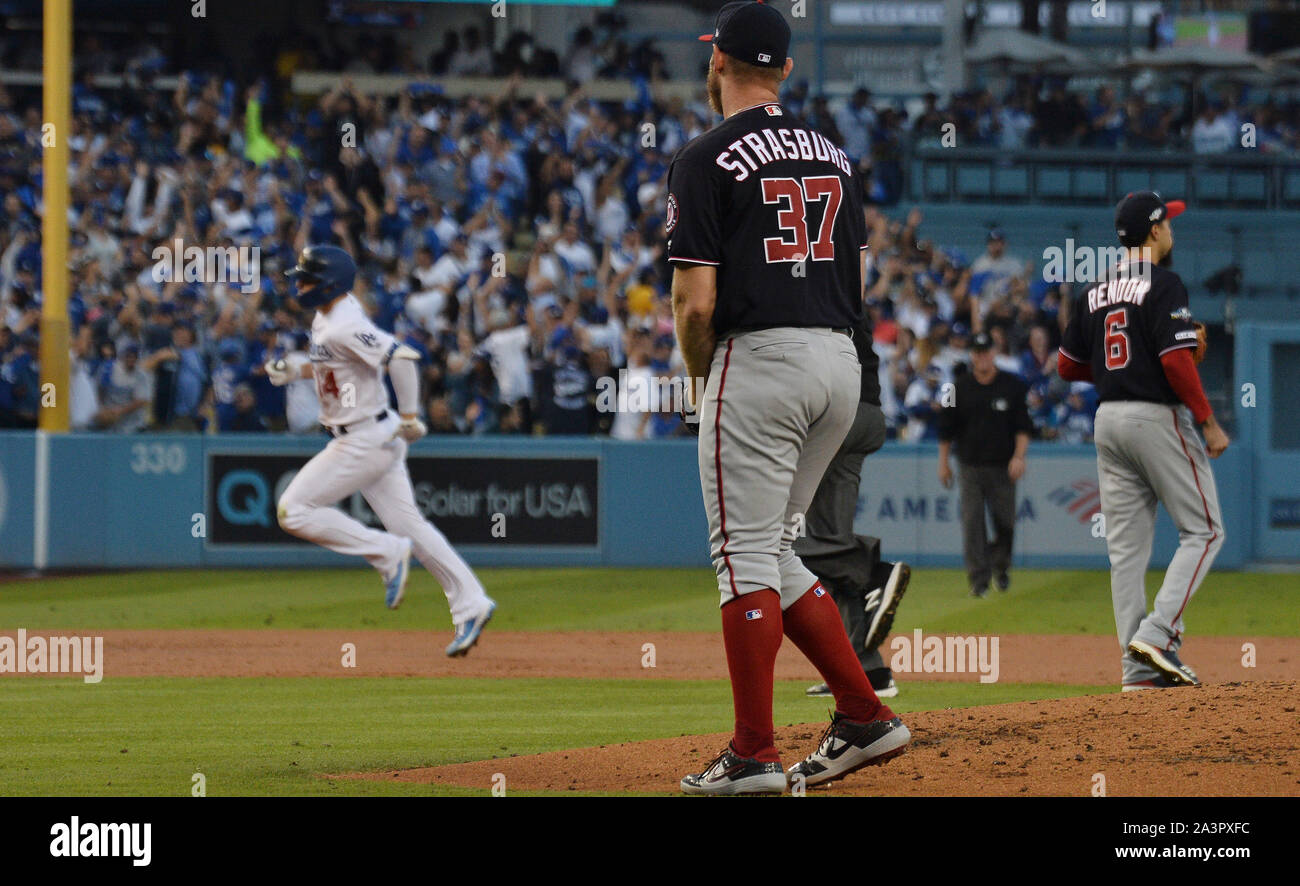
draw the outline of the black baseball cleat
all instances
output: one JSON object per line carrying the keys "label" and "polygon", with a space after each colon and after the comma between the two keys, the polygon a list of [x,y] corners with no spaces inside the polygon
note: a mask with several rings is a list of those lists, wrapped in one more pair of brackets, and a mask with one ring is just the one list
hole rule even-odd
{"label": "black baseball cleat", "polygon": [[882,764],[903,753],[910,739],[910,732],[898,717],[885,721],[881,720],[863,724],[851,721],[838,712],[833,712],[831,722],[823,734],[818,748],[803,761],[791,767],[786,774],[792,784],[800,780],[807,786],[817,785],[839,779],[866,766]]}
{"label": "black baseball cleat", "polygon": [[987,596],[989,590],[987,585],[975,585],[970,588],[970,596],[974,598],[983,598]]}
{"label": "black baseball cleat", "polygon": [[896,683],[893,678],[892,670],[888,667],[882,667],[867,671],[867,676],[878,698],[889,698],[896,697],[899,693]]}
{"label": "black baseball cleat", "polygon": [[995,577],[995,585],[1000,592],[1005,592],[1009,590],[1010,584],[1010,575],[1006,572],[999,572]]}
{"label": "black baseball cleat", "polygon": [[[895,697],[900,693],[889,666],[868,670],[866,674],[878,698],[890,698]],[[809,697],[832,697],[833,694],[827,683],[820,683],[808,687],[804,693]]]}
{"label": "black baseball cleat", "polygon": [[1176,683],[1162,674],[1159,674],[1155,677],[1150,679],[1131,682],[1122,684],[1121,690],[1125,693],[1150,689],[1155,689],[1172,688],[1187,685],[1180,683]]}
{"label": "black baseball cleat", "polygon": [[911,569],[906,563],[899,562],[891,564],[879,564],[887,570],[887,575],[881,586],[869,592],[866,598],[865,609],[868,620],[868,627],[864,641],[864,648],[869,651],[878,648],[889,635],[897,610],[910,582]]}
{"label": "black baseball cleat", "polygon": [[1151,644],[1135,639],[1128,644],[1127,651],[1132,657],[1153,667],[1175,684],[1193,686],[1201,685],[1199,680],[1191,668],[1182,663],[1174,651],[1162,650]]}
{"label": "black baseball cleat", "polygon": [[779,794],[784,792],[786,785],[786,777],[779,762],[766,762],[737,756],[730,745],[712,761],[702,773],[687,775],[679,782],[682,792],[689,795],[713,795],[717,796],[751,794]]}

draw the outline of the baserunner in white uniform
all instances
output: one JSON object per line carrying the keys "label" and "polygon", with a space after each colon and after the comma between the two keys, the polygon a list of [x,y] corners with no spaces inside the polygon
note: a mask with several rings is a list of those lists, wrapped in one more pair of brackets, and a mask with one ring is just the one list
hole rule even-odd
{"label": "baserunner in white uniform", "polygon": [[[419,392],[417,353],[374,325],[350,290],[357,274],[354,261],[344,250],[330,246],[308,246],[287,275],[295,281],[299,305],[316,308],[308,357],[298,354],[266,364],[269,379],[278,386],[299,378],[315,378],[320,404],[320,421],[335,438],[300,470],[278,500],[278,520],[285,531],[339,553],[363,557],[384,576],[387,607],[396,609],[404,595],[412,552],[439,582],[447,596],[456,633],[445,654],[462,657],[474,646],[496,607],[472,571],[437,528],[426,520],[416,505],[406,462],[407,446],[428,431],[417,415]],[[359,490],[388,532],[371,529],[333,506]],[[386,367],[398,402],[397,412],[392,411],[382,375]]]}

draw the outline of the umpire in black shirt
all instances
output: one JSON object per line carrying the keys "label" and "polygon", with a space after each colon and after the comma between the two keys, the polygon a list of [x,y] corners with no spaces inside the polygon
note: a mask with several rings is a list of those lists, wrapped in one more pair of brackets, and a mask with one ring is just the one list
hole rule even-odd
{"label": "umpire in black shirt", "polygon": [[[1008,590],[1016,511],[1016,484],[1025,472],[1025,457],[1032,427],[1027,407],[1027,385],[1019,377],[996,368],[990,336],[981,332],[972,341],[971,370],[956,380],[955,395],[947,400],[939,419],[939,478],[945,487],[951,487],[953,479],[950,455],[955,442],[959,464],[960,498],[964,556],[972,597],[985,597],[992,577],[1000,591]],[[987,536],[986,509],[992,519],[994,535],[991,543]]]}
{"label": "umpire in black shirt", "polygon": [[[854,330],[854,343],[862,366],[860,400],[853,425],[825,472],[806,513],[803,534],[795,539],[792,547],[807,568],[814,573],[835,600],[851,644],[878,698],[894,697],[899,693],[891,671],[878,650],[889,633],[899,604],[911,578],[908,564],[881,560],[881,539],[853,534],[864,458],[880,449],[886,440],[886,422],[880,403],[879,359],[872,348],[872,324],[866,313]],[[807,689],[808,696],[831,696],[828,685],[822,682]]]}

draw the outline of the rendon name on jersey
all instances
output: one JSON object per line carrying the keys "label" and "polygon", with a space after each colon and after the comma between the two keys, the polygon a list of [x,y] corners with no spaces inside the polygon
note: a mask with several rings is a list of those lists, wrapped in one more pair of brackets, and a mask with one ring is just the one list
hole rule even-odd
{"label": "rendon name on jersey", "polygon": [[1197,346],[1197,337],[1190,310],[1187,290],[1178,275],[1162,267],[1140,262],[1128,268],[1126,273],[1096,284],[1075,300],[1072,315],[1062,340],[1061,351],[1073,361],[1090,364],[1100,401],[1137,400],[1168,404],[1180,403],[1166,377],[1159,357],[1172,350]]}
{"label": "rendon name on jersey", "polygon": [[718,266],[714,329],[720,334],[735,328],[806,327],[856,327],[862,312],[860,252],[867,242],[860,180],[844,152],[805,124],[789,116],[779,103],[766,103],[738,112],[681,148],[670,165],[665,225],[669,240],[668,260],[676,263]]}

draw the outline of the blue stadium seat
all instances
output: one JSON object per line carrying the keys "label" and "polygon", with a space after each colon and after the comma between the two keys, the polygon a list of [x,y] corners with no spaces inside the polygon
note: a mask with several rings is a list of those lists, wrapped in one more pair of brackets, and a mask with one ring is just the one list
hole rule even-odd
{"label": "blue stadium seat", "polygon": [[1154,171],[1150,177],[1149,187],[1159,192],[1168,199],[1180,199],[1188,196],[1188,181],[1186,171],[1177,169],[1159,169]]}
{"label": "blue stadium seat", "polygon": [[1291,203],[1300,203],[1300,170],[1289,170],[1284,174],[1283,185],[1283,191],[1282,198],[1284,202]]}
{"label": "blue stadium seat", "polygon": [[1193,176],[1196,200],[1200,203],[1219,202],[1226,202],[1230,197],[1230,175],[1228,171],[1217,169],[1203,169],[1197,171]]}
{"label": "blue stadium seat", "polygon": [[1265,205],[1268,195],[1268,178],[1266,172],[1255,170],[1236,170],[1231,174],[1230,183],[1230,199],[1235,203],[1242,204]]}
{"label": "blue stadium seat", "polygon": [[909,166],[908,173],[908,179],[910,198],[914,200],[925,200],[928,196],[925,190],[926,178],[925,173],[926,165],[925,161],[913,158]]}
{"label": "blue stadium seat", "polygon": [[956,190],[959,198],[989,198],[992,194],[993,187],[991,170],[987,165],[963,165],[956,168]]}
{"label": "blue stadium seat", "polygon": [[1080,199],[1104,199],[1108,197],[1108,182],[1105,170],[1083,167],[1075,169],[1073,196]]}
{"label": "blue stadium seat", "polygon": [[1133,192],[1153,189],[1153,175],[1149,169],[1121,169],[1116,171],[1116,202],[1126,194]]}
{"label": "blue stadium seat", "polygon": [[1029,177],[1028,170],[1022,167],[999,167],[994,170],[994,177],[993,190],[995,199],[1027,198],[1029,194]]}
{"label": "blue stadium seat", "polygon": [[1060,198],[1070,196],[1071,183],[1070,169],[1058,167],[1039,167],[1037,171],[1036,179],[1037,193],[1040,198]]}
{"label": "blue stadium seat", "polygon": [[925,191],[927,198],[938,198],[942,199],[948,197],[948,186],[947,165],[939,163],[926,164],[925,177]]}

